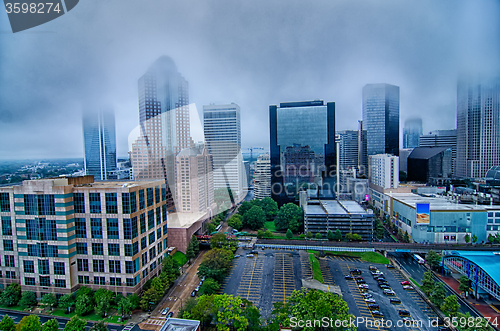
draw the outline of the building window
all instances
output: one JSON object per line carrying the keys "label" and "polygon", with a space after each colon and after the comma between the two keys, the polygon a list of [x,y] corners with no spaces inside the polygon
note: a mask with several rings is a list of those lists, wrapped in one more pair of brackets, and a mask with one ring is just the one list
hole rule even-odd
{"label": "building window", "polygon": [[137,212],[137,199],[136,192],[130,192],[130,212],[131,214]]}
{"label": "building window", "polygon": [[132,274],[136,272],[135,264],[134,261],[125,261],[126,270],[125,270],[127,274]]}
{"label": "building window", "polygon": [[111,214],[116,214],[118,213],[117,204],[117,194],[115,193],[107,193],[105,194],[106,208],[106,213]]}
{"label": "building window", "polygon": [[65,288],[66,286],[66,281],[63,279],[55,279],[55,287],[61,288]]}
{"label": "building window", "polygon": [[76,238],[87,238],[86,219],[84,218],[75,218],[75,232]]}
{"label": "building window", "polygon": [[155,203],[157,203],[157,205],[160,201],[160,190],[159,186],[156,186],[155,189]]}
{"label": "building window", "polygon": [[91,237],[94,239],[101,239],[103,238],[102,225],[102,220],[99,218],[91,218]]}
{"label": "building window", "polygon": [[84,193],[73,193],[74,208],[74,212],[77,213],[85,213],[85,204]]}
{"label": "building window", "polygon": [[137,237],[138,235],[137,221],[137,217],[133,217],[132,219],[125,219],[123,220],[124,234],[124,239],[133,239]]}
{"label": "building window", "polygon": [[132,245],[130,244],[124,244],[125,256],[133,256],[132,247]]}
{"label": "building window", "polygon": [[49,287],[50,285],[50,276],[39,276],[39,278],[40,286]]}
{"label": "building window", "polygon": [[164,184],[162,184],[161,187],[162,201],[166,201],[167,199],[167,194],[166,185]]}
{"label": "building window", "polygon": [[151,230],[155,225],[154,213],[154,209],[148,211],[148,230]]}
{"label": "building window", "polygon": [[128,193],[122,193],[122,213],[125,214],[129,214],[131,213],[130,206],[130,194]]}
{"label": "building window", "polygon": [[147,188],[147,206],[149,207],[153,205],[154,203],[154,201],[153,188]]}
{"label": "building window", "polygon": [[168,228],[167,224],[164,224],[163,227],[163,235],[166,235],[168,232]]}
{"label": "building window", "polygon": [[5,236],[12,236],[12,227],[11,218],[9,217],[3,217],[1,218],[2,224],[2,235]]}
{"label": "building window", "polygon": [[149,245],[152,245],[155,241],[156,240],[155,236],[155,232],[154,231],[150,233],[149,236]]}
{"label": "building window", "polygon": [[49,260],[38,260],[38,273],[43,275],[47,275],[50,274],[49,264]]}
{"label": "building window", "polygon": [[50,245],[48,245],[47,248],[48,248],[47,252],[48,252],[47,256],[50,257],[59,257],[58,250],[58,246]]}
{"label": "building window", "polygon": [[40,241],[50,240],[57,241],[57,235],[56,220],[48,220],[44,218],[38,218],[34,220],[25,220],[26,228],[26,235],[28,240],[42,240]]}
{"label": "building window", "polygon": [[139,244],[140,243],[136,242],[132,244],[133,255],[135,255],[139,253]]}
{"label": "building window", "polygon": [[76,248],[77,254],[86,255],[88,254],[87,243],[76,243]]}
{"label": "building window", "polygon": [[3,245],[4,251],[14,251],[13,242],[12,240],[3,240]]}
{"label": "building window", "polygon": [[9,193],[2,193],[4,192],[0,193],[0,212],[10,212],[10,204]]}
{"label": "building window", "polygon": [[100,193],[89,193],[89,197],[90,213],[101,213],[101,208]]}
{"label": "building window", "polygon": [[101,272],[101,273],[105,272],[104,269],[104,260],[93,260],[93,272]]}
{"label": "building window", "polygon": [[121,273],[121,264],[119,260],[110,260],[109,263],[109,273]]}
{"label": "building window", "polygon": [[6,278],[10,279],[14,279],[16,278],[16,274],[15,271],[6,271],[5,274],[6,274]]}
{"label": "building window", "polygon": [[142,190],[139,190],[139,210],[143,210],[145,208],[145,204],[144,189],[140,189]]}
{"label": "building window", "polygon": [[110,277],[110,285],[113,286],[121,286],[121,278]]}
{"label": "building window", "polygon": [[155,256],[156,258],[156,247],[152,247],[149,251],[149,259],[152,260]]}
{"label": "building window", "polygon": [[160,254],[163,250],[162,246],[162,242],[160,241],[157,246],[158,248],[158,254]]}
{"label": "building window", "polygon": [[25,285],[30,286],[35,286],[35,278],[29,277],[25,277]]}
{"label": "building window", "polygon": [[162,220],[161,219],[161,210],[159,206],[157,209],[156,207],[156,224],[157,226],[161,224]]}
{"label": "building window", "polygon": [[143,237],[142,239],[141,237],[141,250],[144,250],[147,246],[147,237]]}
{"label": "building window", "polygon": [[33,273],[35,272],[34,265],[34,261],[25,260],[23,261],[24,273]]}
{"label": "building window", "polygon": [[102,277],[96,276],[94,278],[94,284],[97,285],[106,285],[105,278],[106,277]]}
{"label": "building window", "polygon": [[159,240],[162,236],[162,231],[161,226],[159,229],[158,227],[157,234],[157,239]]}
{"label": "building window", "polygon": [[5,266],[8,267],[15,267],[15,263],[14,256],[12,255],[5,255],[4,258],[5,262]]}
{"label": "building window", "polygon": [[95,255],[104,255],[103,244],[101,243],[92,243],[92,254]]}
{"label": "building window", "polygon": [[81,284],[90,284],[90,280],[89,276],[85,276],[79,275],[78,278],[78,282]]}
{"label": "building window", "polygon": [[140,215],[140,228],[141,234],[145,233],[146,231],[146,225],[145,214],[143,213],[141,214]]}
{"label": "building window", "polygon": [[86,259],[77,259],[77,270],[79,271],[83,271],[88,272],[89,270],[88,260]]}
{"label": "building window", "polygon": [[25,215],[55,215],[55,199],[54,195],[47,195],[25,194],[24,199]]}
{"label": "building window", "polygon": [[165,204],[162,207],[162,222],[166,222],[167,220],[167,208]]}
{"label": "building window", "polygon": [[64,262],[54,262],[53,266],[54,268],[54,274],[59,275],[65,275],[65,266]]}
{"label": "building window", "polygon": [[136,284],[135,278],[127,278],[126,281],[126,286],[131,287],[135,286]]}
{"label": "building window", "polygon": [[111,256],[120,256],[120,246],[119,244],[109,243],[108,246],[108,254]]}
{"label": "building window", "polygon": [[119,239],[119,232],[118,219],[117,219],[111,218],[113,219],[107,219],[107,235],[108,239]]}
{"label": "building window", "polygon": [[147,253],[148,252],[142,254],[142,265],[143,267],[146,266],[146,265],[148,261],[147,257]]}

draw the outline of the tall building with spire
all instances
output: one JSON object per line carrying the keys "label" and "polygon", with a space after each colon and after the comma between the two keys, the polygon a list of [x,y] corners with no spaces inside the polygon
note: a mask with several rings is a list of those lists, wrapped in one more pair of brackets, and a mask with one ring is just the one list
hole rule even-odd
{"label": "tall building with spire", "polygon": [[116,170],[117,167],[116,152],[115,120],[113,111],[109,110],[102,110],[95,112],[92,111],[83,113],[83,125],[84,147],[85,154],[84,163],[85,173],[88,175],[93,175],[96,181],[100,181],[107,180],[110,172]]}

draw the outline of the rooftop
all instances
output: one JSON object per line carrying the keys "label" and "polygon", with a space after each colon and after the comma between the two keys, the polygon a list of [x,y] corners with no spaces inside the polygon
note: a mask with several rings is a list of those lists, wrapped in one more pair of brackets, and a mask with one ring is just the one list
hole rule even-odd
{"label": "rooftop", "polygon": [[343,200],[339,201],[335,200],[309,200],[305,208],[304,212],[307,214],[327,214],[338,215],[361,214],[370,214],[360,205],[356,201],[348,200]]}
{"label": "rooftop", "polygon": [[193,331],[198,330],[200,323],[199,321],[193,320],[174,318],[168,318],[161,328],[160,331]]}
{"label": "rooftop", "polygon": [[168,214],[168,225],[169,229],[172,228],[189,228],[195,223],[206,218],[208,214],[203,212],[183,213],[176,212],[174,213]]}
{"label": "rooftop", "polygon": [[452,254],[461,256],[474,263],[484,270],[485,272],[489,274],[492,279],[500,286],[500,252],[484,251],[452,251]]}
{"label": "rooftop", "polygon": [[429,203],[431,211],[445,210],[454,211],[483,211],[485,210],[484,206],[478,205],[473,205],[459,204],[455,202],[450,201],[443,197],[426,197],[411,193],[387,193],[387,195],[411,207],[416,208],[416,203]]}
{"label": "rooftop", "polygon": [[429,159],[438,154],[452,147],[420,147],[414,148],[410,155],[409,154],[408,159]]}

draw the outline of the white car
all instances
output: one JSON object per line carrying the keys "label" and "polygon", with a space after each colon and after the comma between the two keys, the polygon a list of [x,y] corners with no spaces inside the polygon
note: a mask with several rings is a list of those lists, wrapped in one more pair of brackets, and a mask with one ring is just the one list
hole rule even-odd
{"label": "white car", "polygon": [[366,284],[361,284],[357,286],[361,289],[367,289],[370,287]]}
{"label": "white car", "polygon": [[167,306],[164,310],[163,308],[162,315],[166,315],[168,313],[169,309]]}

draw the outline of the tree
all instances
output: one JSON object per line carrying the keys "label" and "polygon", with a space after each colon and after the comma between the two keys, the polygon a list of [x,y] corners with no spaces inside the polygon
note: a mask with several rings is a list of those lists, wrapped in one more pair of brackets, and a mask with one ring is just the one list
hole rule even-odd
{"label": "tree", "polygon": [[290,240],[293,238],[293,234],[291,230],[289,228],[286,233],[286,237],[289,241]]}
{"label": "tree", "polygon": [[352,234],[352,240],[355,241],[362,241],[362,237],[358,234],[354,233],[356,234]]}
{"label": "tree", "polygon": [[131,298],[132,297],[122,297],[118,302],[118,309],[121,313],[122,317],[130,315],[132,313],[133,305]]}
{"label": "tree", "polygon": [[430,298],[431,302],[438,307],[439,307],[443,304],[446,297],[446,291],[442,283],[441,284],[440,282],[435,285],[434,290],[431,295]]}
{"label": "tree", "polygon": [[315,238],[318,239],[322,239],[322,236],[320,232],[318,232],[317,234],[316,232]]}
{"label": "tree", "polygon": [[57,300],[56,296],[52,293],[47,293],[43,295],[40,300],[40,304],[41,304],[46,307],[52,307],[56,305],[57,301]]}
{"label": "tree", "polygon": [[16,326],[16,331],[41,331],[41,327],[40,318],[36,315],[27,315],[29,316],[24,316],[21,320]]}
{"label": "tree", "polygon": [[102,300],[105,300],[109,302],[113,301],[114,297],[115,297],[115,293],[107,289],[101,288],[97,290],[94,295],[94,299],[96,303]]}
{"label": "tree", "polygon": [[348,241],[352,241],[352,237],[353,237],[352,233],[348,233],[345,235],[345,239]]}
{"label": "tree", "polygon": [[216,295],[214,298],[214,307],[217,312],[215,318],[215,322],[218,331],[228,331],[232,330],[243,331],[247,329],[249,323],[247,319],[244,315],[242,309],[243,303],[241,298],[225,294],[220,295]]}
{"label": "tree", "polygon": [[192,243],[190,241],[189,243],[186,250],[186,257],[190,262],[195,256],[195,255]]}
{"label": "tree", "polygon": [[42,331],[58,331],[59,329],[59,324],[57,320],[55,319],[50,319],[42,325]]}
{"label": "tree", "polygon": [[311,233],[310,231],[306,233],[306,237],[309,239],[312,239],[313,237],[312,231]]}
{"label": "tree", "polygon": [[17,305],[21,297],[21,287],[19,284],[15,283],[10,283],[6,288],[1,294],[0,299],[0,303],[5,306],[12,306]]}
{"label": "tree", "polygon": [[192,235],[192,237],[190,243],[192,243],[193,250],[196,256],[198,254],[199,250],[199,242],[196,236],[197,235]]}
{"label": "tree", "polygon": [[84,331],[87,322],[76,315],[74,315],[66,324],[64,330],[65,331]]}
{"label": "tree", "polygon": [[100,315],[101,317],[105,317],[111,306],[109,301],[108,301],[103,298],[103,299],[96,301],[96,305],[94,309],[96,314]]}
{"label": "tree", "polygon": [[468,244],[469,243],[471,238],[469,234],[467,233],[464,237],[464,241]]}
{"label": "tree", "polygon": [[14,320],[10,317],[11,316],[5,315],[0,323],[0,330],[5,331],[15,331],[16,327],[15,326]]}
{"label": "tree", "polygon": [[158,292],[158,291],[155,287],[151,287],[146,291],[143,294],[140,301],[140,305],[141,309],[145,311],[149,311],[151,307],[151,303],[156,304],[161,298],[163,294],[163,292]]}
{"label": "tree", "polygon": [[334,239],[334,235],[332,231],[330,230],[328,230],[327,233],[327,238],[329,241],[333,241]]}
{"label": "tree", "polygon": [[24,309],[26,309],[34,306],[37,305],[37,300],[36,295],[34,292],[30,291],[26,291],[22,293],[21,300],[20,298],[19,305]]}
{"label": "tree", "polygon": [[254,206],[243,215],[243,226],[249,228],[253,230],[258,230],[256,229],[262,228],[266,220],[266,217],[264,212],[261,207],[255,206]]}
{"label": "tree", "polygon": [[261,206],[263,210],[265,213],[267,221],[272,221],[277,215],[279,210],[278,209],[278,204],[272,198],[268,197],[267,197],[261,200]]}
{"label": "tree", "polygon": [[75,301],[72,295],[71,294],[67,294],[60,297],[58,304],[59,307],[65,309],[66,311],[67,312],[71,310],[71,306],[72,308],[75,304]]}
{"label": "tree", "polygon": [[257,237],[258,239],[262,239],[264,236],[264,232],[262,230],[258,230],[257,233]]}
{"label": "tree", "polygon": [[231,266],[231,262],[234,255],[231,251],[224,249],[218,248],[214,248],[206,253],[203,257],[203,259],[198,269],[198,275],[201,277],[212,278],[219,282],[222,282],[224,278],[230,270]]}
{"label": "tree", "polygon": [[219,290],[220,286],[218,282],[211,278],[206,278],[199,290],[199,295],[208,295],[217,294],[215,293]]}
{"label": "tree", "polygon": [[221,248],[225,245],[227,244],[227,239],[226,234],[222,233],[218,233],[211,236],[210,242],[210,246],[212,249],[215,248]]}
{"label": "tree", "polygon": [[273,234],[270,230],[266,230],[264,234],[264,237],[269,239],[272,238],[273,238]]}
{"label": "tree", "polygon": [[425,262],[433,269],[437,268],[439,266],[441,259],[441,258],[435,251],[431,250],[429,250],[425,257]]}
{"label": "tree", "polygon": [[342,235],[340,230],[338,229],[336,229],[334,237],[334,239],[338,241],[342,240]]}
{"label": "tree", "polygon": [[432,276],[432,273],[430,272],[425,272],[423,277],[422,282],[421,290],[428,296],[434,291],[435,286],[435,282]]}
{"label": "tree", "polygon": [[442,312],[450,316],[451,317],[456,316],[456,314],[460,308],[460,304],[459,304],[456,296],[454,295],[450,295],[444,299],[444,303],[442,304],[440,308]]}
{"label": "tree", "polygon": [[77,290],[75,294],[75,298],[78,299],[79,296],[83,295],[88,296],[92,301],[94,297],[94,290],[91,289],[91,288],[84,286],[82,286]]}
{"label": "tree", "polygon": [[477,242],[478,238],[474,233],[472,236],[472,242],[475,244]]}
{"label": "tree", "polygon": [[469,279],[464,275],[462,275],[459,279],[459,286],[458,290],[462,292],[467,292],[469,288]]}
{"label": "tree", "polygon": [[242,229],[243,225],[243,223],[241,215],[237,214],[234,214],[228,219],[227,224],[231,227],[239,231]]}
{"label": "tree", "polygon": [[242,216],[243,217],[247,211],[251,209],[254,205],[251,202],[245,201],[238,207],[238,214]]}
{"label": "tree", "polygon": [[140,298],[137,294],[133,294],[128,296],[127,296],[132,306],[131,308],[132,310],[137,309],[140,307]]}
{"label": "tree", "polygon": [[96,323],[91,327],[89,331],[108,331],[108,328],[106,324],[106,323],[102,320],[97,323]]}
{"label": "tree", "polygon": [[82,294],[77,297],[75,307],[75,313],[81,316],[88,314],[93,311],[93,303],[91,299],[88,295],[86,295]]}
{"label": "tree", "polygon": [[488,236],[488,242],[490,243],[494,243],[495,241],[495,237],[490,233]]}
{"label": "tree", "polygon": [[302,209],[298,206],[292,203],[287,203],[281,207],[274,221],[277,230],[284,230],[289,229],[296,234],[303,226],[303,213]]}
{"label": "tree", "polygon": [[[487,320],[483,318],[475,318],[471,317],[470,313],[463,314],[459,312],[456,313],[457,321],[461,331],[493,331],[493,328],[489,325]],[[470,324],[466,323],[460,323],[460,321],[471,321],[473,320],[474,322]]]}

